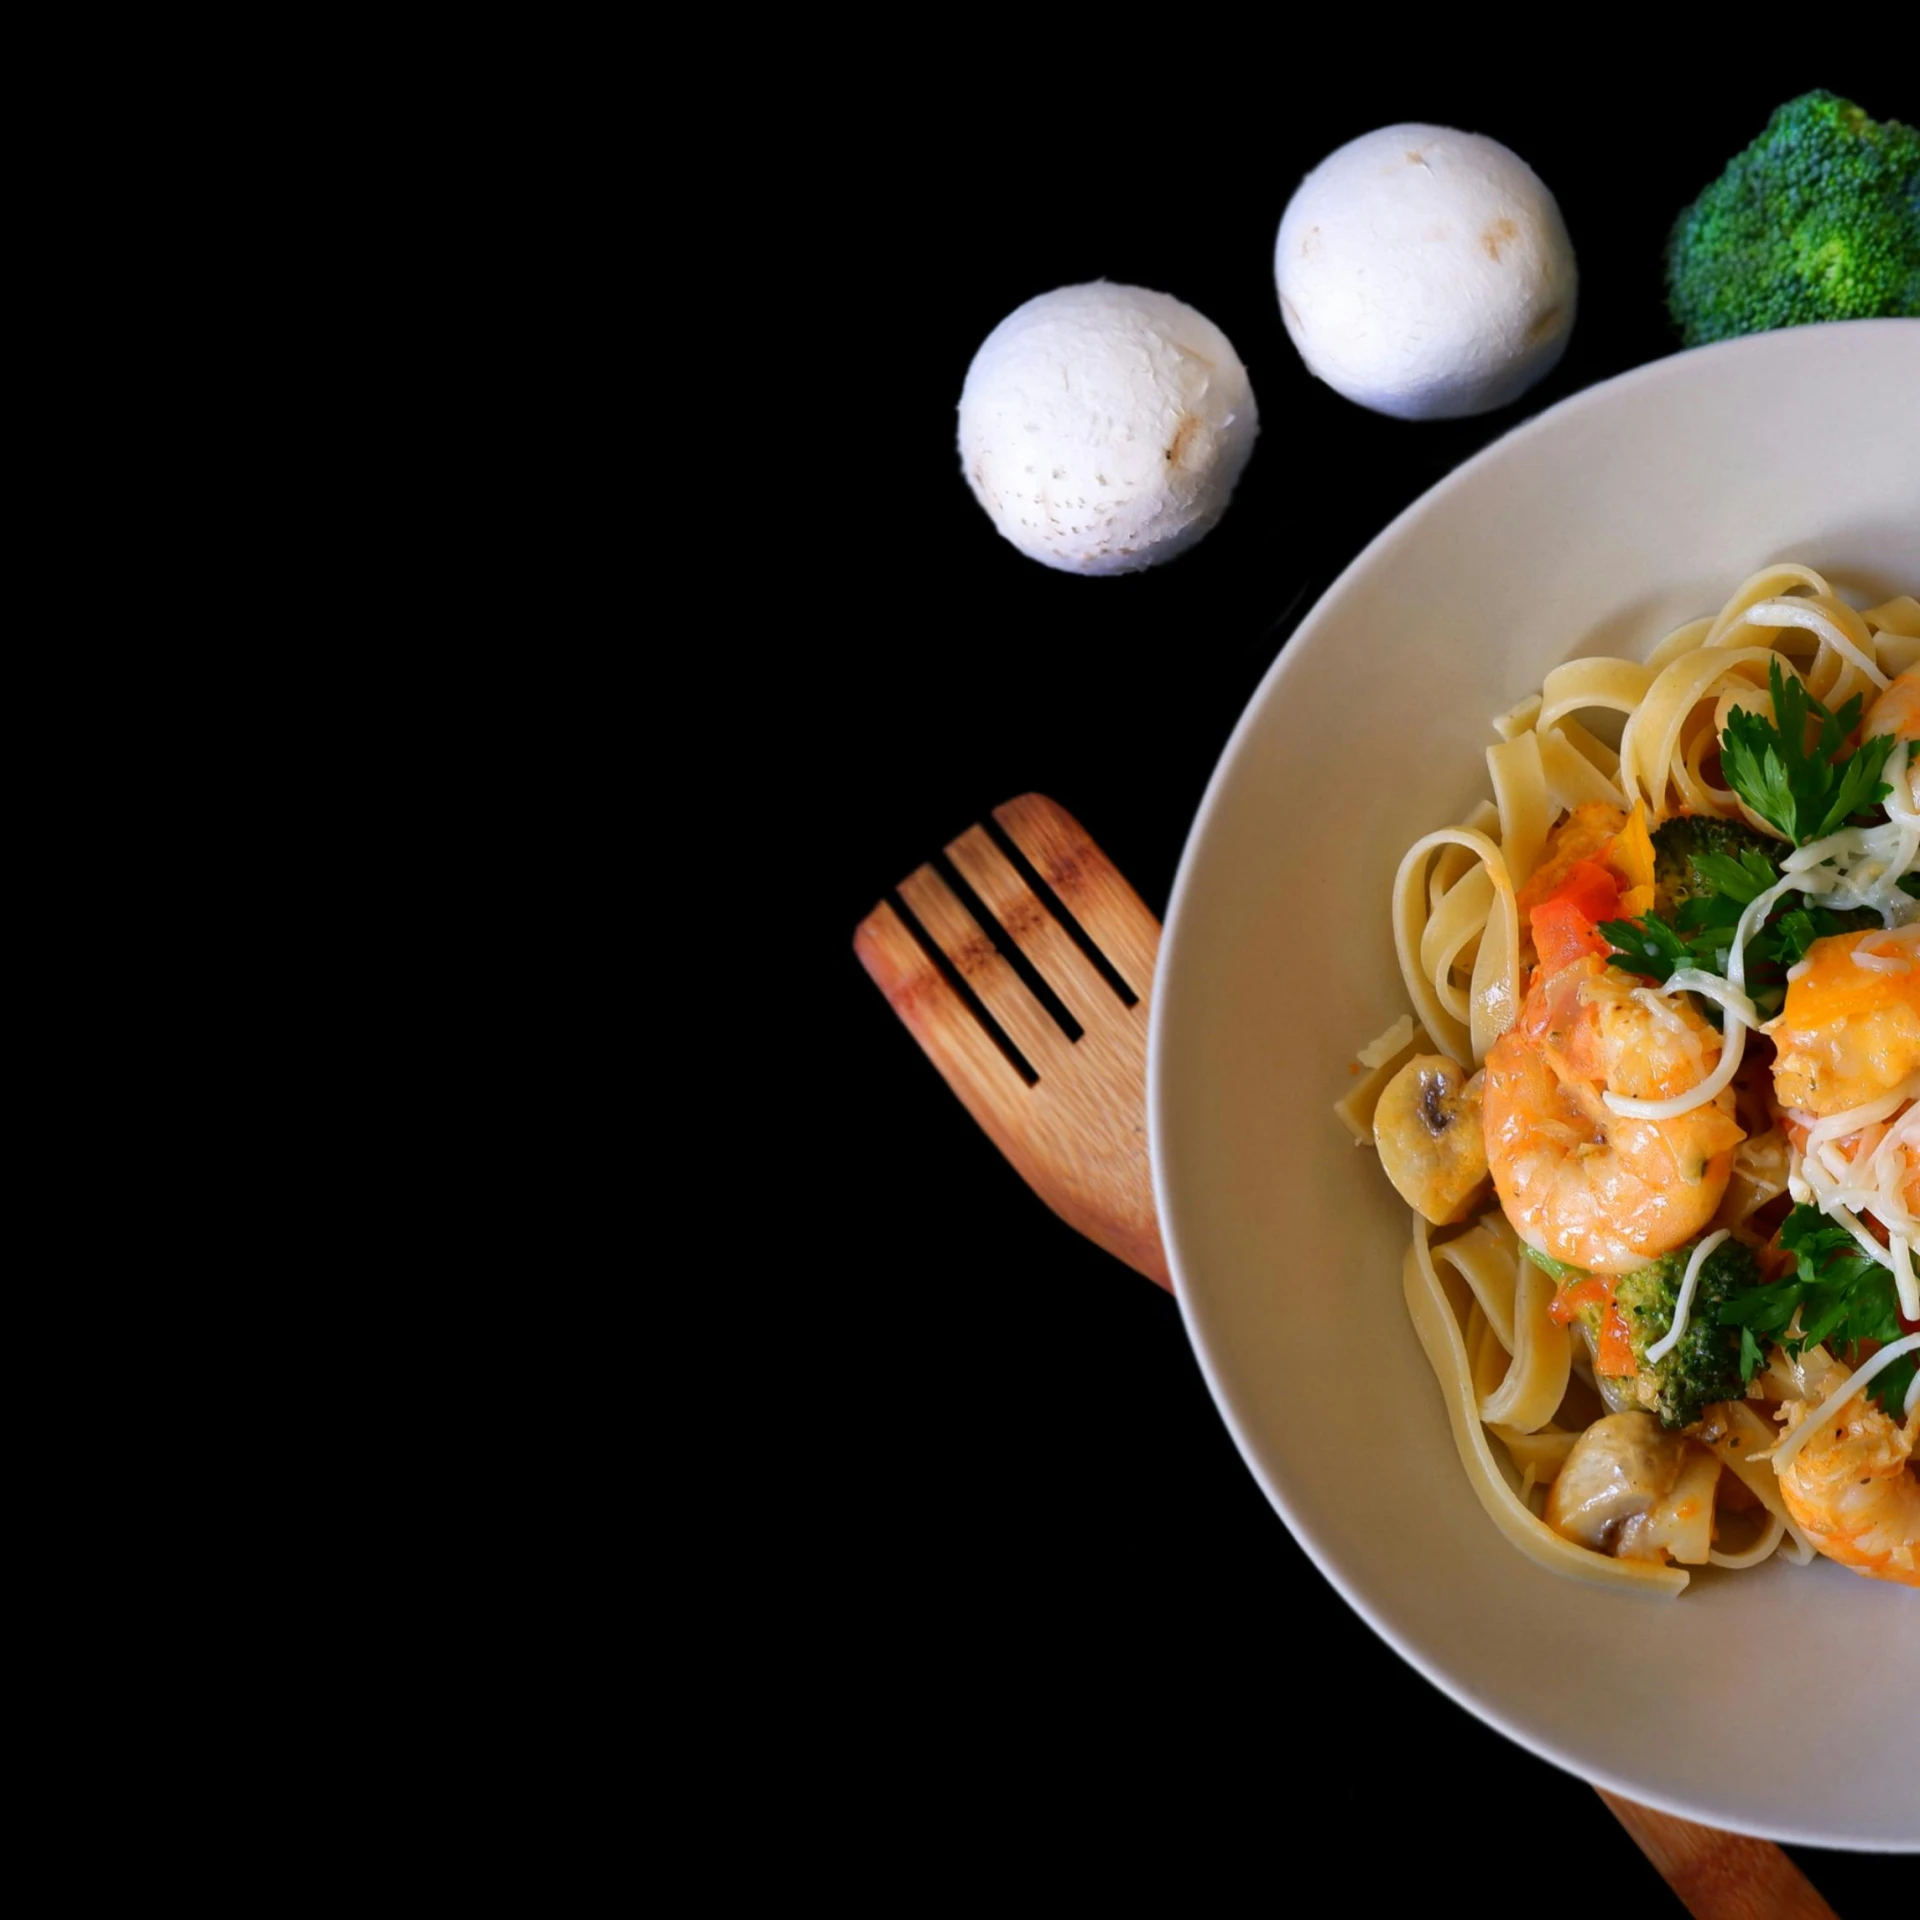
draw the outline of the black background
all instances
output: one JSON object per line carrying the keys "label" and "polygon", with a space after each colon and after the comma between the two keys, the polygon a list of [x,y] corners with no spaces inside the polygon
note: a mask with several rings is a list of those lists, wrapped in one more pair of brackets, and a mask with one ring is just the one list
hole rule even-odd
{"label": "black background", "polygon": [[[1662,306],[1660,246],[1674,214],[1794,91],[1825,83],[1885,116],[1902,107],[1859,63],[1741,85],[1716,72],[1676,102],[1628,85],[1499,86],[1461,72],[1385,89],[1300,91],[1261,115],[1177,86],[1128,93],[999,71],[958,95],[874,109],[799,210],[803,344],[768,351],[765,378],[810,353],[825,394],[782,482],[794,519],[781,595],[804,610],[782,652],[773,807],[797,889],[769,1016],[794,1015],[806,1091],[777,1122],[794,1193],[775,1224],[809,1253],[788,1307],[817,1342],[790,1388],[805,1580],[832,1623],[802,1657],[860,1758],[833,1790],[943,1878],[1012,1888],[1015,1853],[1062,1888],[1191,1862],[1189,1892],[1231,1871],[1297,1890],[1302,1857],[1333,1865],[1368,1910],[1544,1870],[1561,1917],[1680,1910],[1590,1789],[1495,1735],[1405,1667],[1325,1585],[1252,1481],[1212,1406],[1169,1297],[1074,1236],[1019,1184],[922,1057],[852,957],[852,929],[881,894],[999,801],[1037,788],[1075,812],[1159,914],[1207,777],[1245,701],[1301,616],[1374,533],[1469,454],[1566,395],[1677,349]],[[1529,161],[1559,198],[1581,263],[1580,316],[1561,366],[1521,402],[1481,419],[1418,426],[1369,415],[1309,378],[1281,327],[1272,277],[1273,234],[1292,186],[1333,146],[1397,120],[1448,123],[1499,137]],[[972,351],[1008,310],[1047,288],[1102,277],[1172,291],[1220,324],[1247,363],[1262,414],[1258,445],[1224,522],[1186,558],[1139,576],[1093,581],[1047,571],[999,539],[958,473],[954,410]],[[1862,1681],[1836,1648],[1783,1646],[1729,1752],[1797,1738],[1794,1702]],[[1802,1851],[1796,1855],[1843,1916],[1894,1906],[1912,1862]]]}

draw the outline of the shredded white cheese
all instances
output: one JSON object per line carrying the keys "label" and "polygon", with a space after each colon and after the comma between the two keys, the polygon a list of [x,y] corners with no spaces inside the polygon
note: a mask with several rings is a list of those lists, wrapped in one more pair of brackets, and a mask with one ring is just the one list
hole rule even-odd
{"label": "shredded white cheese", "polygon": [[1864,969],[1889,974],[1906,974],[1913,970],[1913,961],[1903,953],[1886,951],[1875,948],[1870,940],[1860,942],[1852,951],[1850,956],[1854,964]]}
{"label": "shredded white cheese", "polygon": [[1731,1012],[1727,1018],[1720,1061],[1713,1072],[1687,1093],[1665,1100],[1633,1099],[1608,1092],[1603,1095],[1607,1108],[1624,1117],[1663,1120],[1677,1117],[1710,1101],[1731,1082],[1741,1063],[1744,1053],[1746,1026]]}
{"label": "shredded white cheese", "polygon": [[[1791,891],[1821,896],[1823,904],[1836,909],[1870,908],[1881,913],[1888,930],[1874,946],[1877,956],[1863,963],[1891,971],[1906,967],[1908,952],[1920,953],[1920,899],[1901,890],[1899,881],[1920,859],[1920,814],[1873,829],[1848,828],[1786,856],[1784,878],[1747,904],[1730,943],[1727,979],[1695,969],[1677,969],[1664,984],[1642,992],[1668,995],[1686,990],[1716,1001],[1724,1011],[1723,1053],[1716,1070],[1687,1093],[1662,1101],[1634,1100],[1608,1092],[1604,1097],[1609,1109],[1625,1117],[1661,1120],[1677,1117],[1711,1101],[1733,1078],[1743,1057],[1745,1030],[1760,1025],[1757,1012],[1744,990],[1745,948],[1778,902]],[[1804,961],[1788,977],[1798,978]]]}
{"label": "shredded white cheese", "polygon": [[1915,1074],[1897,1085],[1886,1094],[1854,1108],[1813,1120],[1807,1127],[1809,1150],[1860,1132],[1872,1125],[1885,1120],[1920,1095],[1920,1074]]}
{"label": "shredded white cheese", "polygon": [[[1798,1203],[1814,1205],[1847,1230],[1866,1257],[1891,1268],[1903,1316],[1920,1320],[1920,1276],[1916,1276],[1911,1250],[1920,1240],[1920,1223],[1905,1202],[1904,1188],[1909,1166],[1920,1159],[1920,1076],[1915,1074],[1878,1099],[1833,1115],[1806,1121],[1807,1143],[1795,1156],[1788,1187]],[[1872,1211],[1889,1236],[1884,1248],[1858,1218],[1862,1210]],[[1851,1158],[1842,1149],[1842,1143],[1857,1136]]]}
{"label": "shredded white cheese", "polygon": [[[1840,1385],[1773,1450],[1770,1457],[1777,1472],[1789,1463],[1819,1427],[1829,1420],[1885,1370],[1905,1354],[1920,1350],[1920,1332],[1890,1343]],[[1911,1412],[1915,1400],[1911,1386],[1903,1404],[1903,1411]]]}
{"label": "shredded white cheese", "polygon": [[1703,1238],[1695,1248],[1689,1260],[1678,1295],[1672,1326],[1667,1334],[1646,1349],[1648,1361],[1658,1362],[1674,1349],[1685,1332],[1700,1273],[1705,1262],[1720,1245],[1730,1238],[1730,1230],[1722,1229]]}
{"label": "shredded white cheese", "polygon": [[1713,983],[1712,995],[1725,1009],[1722,1056],[1715,1070],[1690,1091],[1668,1100],[1655,1101],[1627,1099],[1609,1092],[1603,1096],[1609,1109],[1625,1117],[1659,1120],[1675,1118],[1711,1101],[1731,1082],[1743,1059],[1747,1029],[1758,1024],[1750,999],[1745,995],[1745,948],[1777,901],[1799,884],[1792,873],[1748,903],[1736,927],[1729,952],[1727,981],[1694,969],[1681,969],[1664,984],[1663,991],[1687,990],[1706,991],[1701,982]]}
{"label": "shredded white cheese", "polygon": [[1845,827],[1788,855],[1782,864],[1790,882],[1835,910],[1867,908],[1879,913],[1887,929],[1904,926],[1920,916],[1920,900],[1902,890],[1898,882],[1913,869],[1920,854],[1920,820],[1918,816],[1911,824],[1894,818],[1876,828]]}
{"label": "shredded white cheese", "polygon": [[1751,1000],[1739,985],[1718,975],[1695,969],[1677,969],[1664,985],[1669,992],[1690,991],[1719,1005],[1725,1013],[1736,1016],[1746,1025],[1757,1027],[1761,1024],[1759,1015]]}

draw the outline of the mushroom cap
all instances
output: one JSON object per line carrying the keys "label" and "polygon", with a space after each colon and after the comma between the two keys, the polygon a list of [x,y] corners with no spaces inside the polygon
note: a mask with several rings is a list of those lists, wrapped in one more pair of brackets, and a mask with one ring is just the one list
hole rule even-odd
{"label": "mushroom cap", "polygon": [[1276,242],[1275,273],[1284,323],[1310,371],[1344,396],[1376,411],[1408,419],[1462,417],[1505,405],[1550,371],[1564,352],[1576,308],[1577,272],[1571,243],[1554,196],[1520,156],[1488,137],[1430,125],[1405,123],[1371,132],[1336,150],[1305,177],[1284,212]]}
{"label": "mushroom cap", "polygon": [[966,480],[1000,532],[1020,550],[1054,568],[1096,576],[1139,570],[1188,549],[1217,522],[1252,449],[1258,414],[1245,367],[1222,331],[1198,311],[1169,295],[1127,285],[1096,282],[1053,290],[1019,306],[995,327],[972,358],[959,405],[959,449]]}
{"label": "mushroom cap", "polygon": [[1631,1411],[1610,1414],[1590,1424],[1574,1443],[1549,1490],[1545,1519],[1557,1533],[1600,1551],[1610,1551],[1623,1524],[1647,1512],[1673,1489],[1685,1459],[1684,1443],[1678,1435],[1665,1431],[1650,1412]]}

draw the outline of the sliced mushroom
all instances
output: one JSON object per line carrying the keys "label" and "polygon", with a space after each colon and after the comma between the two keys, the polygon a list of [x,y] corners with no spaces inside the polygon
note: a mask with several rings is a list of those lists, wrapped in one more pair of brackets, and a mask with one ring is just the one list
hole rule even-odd
{"label": "sliced mushroom", "polygon": [[1589,1426],[1575,1442],[1549,1491],[1545,1515],[1546,1523],[1564,1537],[1595,1550],[1613,1553],[1627,1524],[1650,1511],[1672,1492],[1680,1476],[1686,1445],[1680,1436],[1664,1429],[1654,1415],[1642,1411],[1610,1414]]}
{"label": "sliced mushroom", "polygon": [[1616,1557],[1628,1559],[1670,1559],[1684,1565],[1704,1565],[1709,1561],[1720,1464],[1716,1456],[1696,1444],[1682,1443],[1683,1460],[1672,1489],[1643,1514],[1626,1519],[1619,1527],[1611,1548]]}
{"label": "sliced mushroom", "polygon": [[1482,1196],[1489,1176],[1481,1113],[1482,1075],[1467,1076],[1462,1065],[1441,1055],[1416,1055],[1382,1090],[1374,1115],[1374,1141],[1387,1175],[1405,1202],[1433,1224],[1448,1224],[1465,1218]]}

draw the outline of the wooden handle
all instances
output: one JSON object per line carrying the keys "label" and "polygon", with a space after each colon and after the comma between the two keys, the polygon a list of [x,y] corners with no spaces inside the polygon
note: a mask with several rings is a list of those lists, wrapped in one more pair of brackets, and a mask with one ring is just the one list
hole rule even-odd
{"label": "wooden handle", "polygon": [[1695,1920],[1837,1920],[1834,1911],[1782,1850],[1774,1843],[1704,1827],[1648,1808],[1603,1789],[1595,1789]]}

